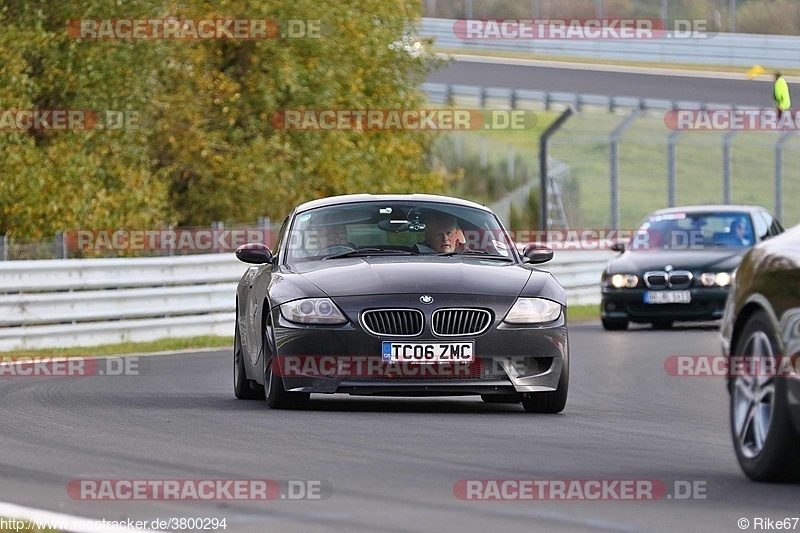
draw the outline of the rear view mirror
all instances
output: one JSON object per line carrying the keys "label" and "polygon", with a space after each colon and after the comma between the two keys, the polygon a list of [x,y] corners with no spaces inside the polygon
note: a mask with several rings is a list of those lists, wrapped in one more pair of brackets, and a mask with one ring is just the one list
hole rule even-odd
{"label": "rear view mirror", "polygon": [[265,244],[256,242],[258,243],[249,243],[241,246],[235,251],[236,258],[245,263],[254,264],[263,264],[270,263],[272,259],[272,254],[269,248]]}
{"label": "rear view mirror", "polygon": [[543,245],[535,243],[528,243],[523,249],[522,254],[528,263],[539,264],[550,261],[554,255],[553,249]]}

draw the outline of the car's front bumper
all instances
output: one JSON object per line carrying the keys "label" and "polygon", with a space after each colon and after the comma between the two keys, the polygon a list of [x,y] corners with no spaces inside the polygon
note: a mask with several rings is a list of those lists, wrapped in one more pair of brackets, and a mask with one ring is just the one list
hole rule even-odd
{"label": "car's front bumper", "polygon": [[[691,296],[691,303],[645,304],[644,297],[648,289],[639,288],[629,289],[617,289],[609,287],[602,287],[601,316],[608,319],[626,319],[631,321],[644,323],[658,321],[697,321],[716,320],[722,318],[729,290],[725,288],[707,287],[693,287],[689,289]],[[669,288],[658,292],[670,291]]]}
{"label": "car's front bumper", "polygon": [[[457,338],[436,336],[426,330],[423,334],[412,338],[378,336],[365,332],[357,322],[339,326],[304,326],[285,321],[277,310],[273,310],[275,353],[286,390],[292,392],[335,393],[420,396],[541,392],[556,390],[561,374],[568,366],[568,346],[566,320],[563,314],[559,319],[546,325],[520,327],[502,323],[501,307],[494,309],[495,319],[487,331],[479,335]],[[383,341],[434,342],[451,342],[474,341],[475,362],[464,368],[453,363],[445,364],[383,363],[381,355]],[[495,308],[490,298],[482,302],[482,307]],[[344,309],[348,317],[355,314]]]}

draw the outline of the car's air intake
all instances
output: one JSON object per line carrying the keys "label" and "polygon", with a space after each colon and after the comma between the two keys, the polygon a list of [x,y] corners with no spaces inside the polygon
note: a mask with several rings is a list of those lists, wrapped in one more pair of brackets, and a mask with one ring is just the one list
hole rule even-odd
{"label": "car's air intake", "polygon": [[423,327],[423,312],[413,309],[381,309],[379,310],[370,310],[362,313],[362,324],[367,331],[376,335],[415,336],[421,334]]}
{"label": "car's air intake", "polygon": [[432,330],[436,335],[445,336],[453,336],[476,335],[485,331],[490,325],[493,317],[489,311],[480,309],[469,309],[453,308],[451,309],[440,309],[433,312],[432,319]]}

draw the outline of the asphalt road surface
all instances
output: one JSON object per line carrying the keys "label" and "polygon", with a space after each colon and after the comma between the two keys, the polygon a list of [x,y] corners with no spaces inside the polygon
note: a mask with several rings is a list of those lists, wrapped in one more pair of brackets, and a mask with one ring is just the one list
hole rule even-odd
{"label": "asphalt road surface", "polygon": [[[751,483],[739,471],[728,434],[727,395],[721,378],[669,377],[662,366],[669,355],[719,354],[718,333],[713,327],[691,326],[666,332],[636,327],[626,332],[604,332],[598,324],[579,324],[571,327],[571,388],[567,408],[561,415],[530,415],[516,405],[488,405],[476,398],[408,399],[313,396],[307,411],[271,411],[261,402],[235,400],[232,392],[230,351],[149,357],[140,376],[61,378],[8,377],[1,379],[0,497],[2,501],[80,516],[106,520],[187,517],[226,518],[227,531],[504,531],[739,531],[738,519],[773,518],[798,517],[799,486]],[[69,481],[83,479],[253,479],[321,481],[324,499],[214,502],[180,501],[82,501],[67,494]],[[654,480],[664,485],[672,499],[620,501],[464,501],[453,495],[459,479]],[[679,487],[696,486],[704,499],[679,500]]]}
{"label": "asphalt road surface", "polygon": [[710,77],[684,76],[675,70],[663,75],[617,72],[610,70],[589,70],[570,68],[486,63],[484,59],[479,62],[453,60],[440,70],[429,75],[427,81],[431,82],[494,87],[500,87],[613,96],[623,96],[673,100],[767,107],[772,107],[772,82],[764,76],[757,80],[746,80],[743,69],[739,79],[729,79],[730,75],[723,77]]}

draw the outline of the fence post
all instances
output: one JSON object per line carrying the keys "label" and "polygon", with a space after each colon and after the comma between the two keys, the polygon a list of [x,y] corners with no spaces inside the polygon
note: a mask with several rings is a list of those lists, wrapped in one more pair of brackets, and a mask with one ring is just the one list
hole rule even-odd
{"label": "fence post", "polygon": [[775,215],[778,220],[783,220],[783,214],[783,148],[786,143],[797,132],[789,130],[783,133],[780,137],[775,146]]}
{"label": "fence post", "polygon": [[609,171],[610,215],[610,229],[615,230],[619,229],[619,170],[619,164],[618,143],[622,134],[641,114],[641,109],[635,109],[632,113],[621,122],[612,132],[609,137]]}
{"label": "fence post", "polygon": [[732,140],[737,131],[738,130],[731,130],[724,135],[723,140],[723,202],[726,206],[732,204]]}
{"label": "fence post", "polygon": [[507,158],[508,156],[507,165],[507,176],[510,181],[513,181],[515,174],[515,147],[512,143],[508,147],[508,151]]}
{"label": "fence post", "polygon": [[[218,237],[217,232],[224,230],[224,223],[220,221],[212,222],[211,226],[212,232],[216,242]],[[221,253],[227,251],[217,247],[216,252]]]}
{"label": "fence post", "polygon": [[9,249],[8,251],[9,246],[8,241],[8,234],[3,234],[0,240],[0,260],[4,261],[8,261]]}
{"label": "fence post", "polygon": [[573,113],[573,109],[568,107],[541,135],[539,141],[540,148],[539,155],[540,183],[540,197],[539,202],[540,206],[539,221],[539,228],[547,232],[548,226],[548,217],[549,213],[548,208],[548,170],[547,166],[548,156],[548,140],[562,125]]}
{"label": "fence post", "polygon": [[677,138],[681,131],[679,130],[671,133],[668,138],[668,152],[667,156],[668,170],[668,181],[667,185],[668,189],[668,207],[675,207],[677,203]]}
{"label": "fence post", "polygon": [[65,238],[65,234],[62,232],[56,232],[54,244],[55,254],[55,259],[67,259],[67,254]]}

